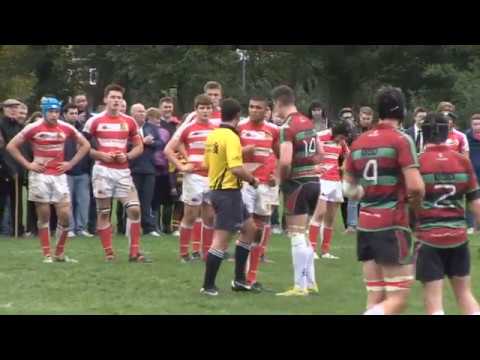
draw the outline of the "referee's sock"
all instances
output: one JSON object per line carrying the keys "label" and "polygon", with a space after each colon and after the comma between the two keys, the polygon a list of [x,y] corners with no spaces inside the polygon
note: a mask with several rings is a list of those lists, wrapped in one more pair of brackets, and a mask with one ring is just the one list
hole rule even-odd
{"label": "referee's sock", "polygon": [[246,282],[246,274],[245,276],[247,261],[250,253],[251,245],[243,242],[238,240],[235,253],[235,280],[241,282]]}
{"label": "referee's sock", "polygon": [[210,249],[207,256],[206,265],[204,284],[203,289],[211,289],[215,287],[215,282],[219,269],[224,258],[224,252],[219,250],[214,249]]}

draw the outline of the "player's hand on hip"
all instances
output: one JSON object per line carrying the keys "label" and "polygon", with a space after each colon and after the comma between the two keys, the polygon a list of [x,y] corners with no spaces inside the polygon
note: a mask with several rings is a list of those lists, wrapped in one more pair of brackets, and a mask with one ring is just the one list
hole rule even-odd
{"label": "player's hand on hip", "polygon": [[41,164],[39,164],[35,162],[31,162],[28,167],[27,169],[32,172],[41,173],[43,173],[45,170],[45,166]]}
{"label": "player's hand on hip", "polygon": [[258,188],[258,187],[260,183],[261,182],[257,179],[259,178],[254,177],[252,181],[251,180],[250,185],[254,188]]}
{"label": "player's hand on hip", "polygon": [[62,174],[63,174],[71,170],[73,167],[70,162],[61,162],[57,167],[57,171],[61,172],[59,173]]}

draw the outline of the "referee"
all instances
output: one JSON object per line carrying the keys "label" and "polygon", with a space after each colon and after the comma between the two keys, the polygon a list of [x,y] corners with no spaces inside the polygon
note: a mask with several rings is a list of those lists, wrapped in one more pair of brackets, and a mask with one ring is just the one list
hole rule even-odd
{"label": "referee", "polygon": [[209,184],[211,191],[211,202],[216,214],[215,230],[212,244],[207,257],[204,283],[201,293],[210,296],[218,296],[218,289],[215,285],[215,280],[231,238],[240,230],[245,236],[241,238],[249,243],[238,241],[235,254],[235,279],[232,283],[232,291],[252,291],[251,287],[247,283],[245,277],[246,264],[250,251],[250,247],[256,232],[256,228],[252,218],[248,214],[242,200],[241,190],[242,182],[246,182],[257,188],[259,181],[243,167],[242,149],[240,138],[236,131],[236,127],[240,120],[241,106],[235,99],[227,99],[222,102],[222,123],[219,128],[212,132],[207,139],[205,155],[205,165],[208,170]]}

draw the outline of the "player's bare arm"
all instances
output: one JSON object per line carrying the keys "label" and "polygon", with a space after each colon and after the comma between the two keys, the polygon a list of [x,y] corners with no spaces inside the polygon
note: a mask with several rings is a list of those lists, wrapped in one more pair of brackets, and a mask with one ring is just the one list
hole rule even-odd
{"label": "player's bare arm", "polygon": [[407,194],[411,208],[416,212],[420,210],[422,206],[422,202],[425,195],[425,185],[421,176],[419,168],[403,168],[402,171],[405,181],[406,186]]}
{"label": "player's bare arm", "polygon": [[[133,160],[141,156],[144,150],[144,146],[140,136],[136,135],[138,136],[134,137],[132,143],[133,143],[131,151],[126,154],[121,154],[117,155],[116,160],[117,162],[122,163]],[[125,159],[124,160],[122,155],[124,155]]]}
{"label": "player's bare arm", "polygon": [[91,146],[89,142],[87,141],[83,135],[79,134],[77,138],[77,146],[78,144],[77,152],[73,158],[70,161],[59,164],[58,168],[57,168],[60,172],[62,174],[70,170],[77,165],[80,161],[82,159],[90,152]]}
{"label": "player's bare arm", "polygon": [[[193,171],[193,164],[183,164],[179,158],[178,158],[177,154],[179,151],[182,155],[186,155],[185,147],[179,138],[175,137],[170,140],[165,149],[164,152],[167,158],[179,171],[188,173]],[[183,154],[182,151],[182,146],[183,148]],[[184,157],[187,158],[187,156]]]}
{"label": "player's bare arm", "polygon": [[8,151],[13,158],[25,168],[30,171],[38,173],[43,173],[45,170],[45,166],[41,164],[36,163],[35,161],[29,162],[22,154],[20,148],[26,142],[21,134],[19,134],[13,138],[7,146],[6,150]]}
{"label": "player's bare arm", "polygon": [[280,145],[280,159],[279,163],[280,171],[280,177],[282,180],[286,180],[290,178],[291,170],[291,166],[293,158],[293,146],[292,142],[285,142]]}

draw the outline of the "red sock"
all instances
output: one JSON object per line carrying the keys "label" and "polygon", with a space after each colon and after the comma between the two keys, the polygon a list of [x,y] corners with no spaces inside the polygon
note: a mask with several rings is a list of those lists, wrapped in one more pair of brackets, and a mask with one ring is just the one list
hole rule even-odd
{"label": "red sock", "polygon": [[212,244],[213,240],[214,229],[204,226],[202,231],[203,235],[202,239],[203,241],[202,246],[203,256],[206,261],[207,256]]}
{"label": "red sock", "polygon": [[99,236],[104,250],[106,255],[108,256],[112,256],[114,255],[112,246],[112,242],[113,232],[111,224],[108,228],[104,229],[97,229],[97,232]]}
{"label": "red sock", "polygon": [[257,246],[252,247],[250,252],[249,269],[247,275],[247,281],[250,285],[251,284],[255,283],[257,280],[257,272],[259,267],[262,250],[261,246],[257,245]]}
{"label": "red sock", "polygon": [[129,229],[130,243],[130,257],[135,258],[138,256],[139,252],[140,241],[141,233],[141,226],[140,221],[135,222],[133,221],[128,220],[130,223]]}
{"label": "red sock", "polygon": [[318,242],[318,238],[320,234],[321,227],[322,226],[316,223],[311,223],[309,229],[309,240],[315,252],[317,251]]}
{"label": "red sock", "polygon": [[332,239],[333,233],[333,229],[324,227],[323,234],[323,240],[321,250],[323,255],[329,253]]}
{"label": "red sock", "polygon": [[263,234],[262,238],[261,247],[261,252],[260,256],[262,257],[265,256],[266,251],[270,240],[271,239],[272,231],[271,225],[265,225]]}
{"label": "red sock", "polygon": [[48,257],[46,256],[51,256],[50,243],[50,231],[48,225],[47,228],[38,229],[38,235],[40,239],[42,249],[43,253],[43,256]]}
{"label": "red sock", "polygon": [[202,240],[202,229],[203,223],[200,219],[195,222],[193,229],[192,240],[192,249],[193,253],[200,252],[201,248]]}
{"label": "red sock", "polygon": [[192,228],[187,228],[181,225],[180,230],[180,257],[187,256],[189,252],[189,247],[190,241],[192,234]]}
{"label": "red sock", "polygon": [[68,236],[68,229],[59,226],[57,229],[57,242],[55,254],[56,257],[60,257],[64,255],[64,250],[65,246]]}

